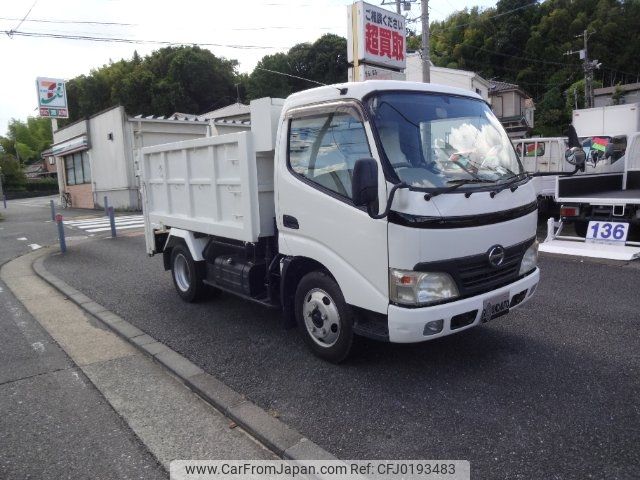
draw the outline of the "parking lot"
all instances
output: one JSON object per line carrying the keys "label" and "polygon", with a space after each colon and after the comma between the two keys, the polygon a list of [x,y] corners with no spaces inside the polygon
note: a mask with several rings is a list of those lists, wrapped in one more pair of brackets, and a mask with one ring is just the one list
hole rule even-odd
{"label": "parking lot", "polygon": [[636,293],[640,271],[638,263],[620,264],[545,256],[541,258],[542,279],[535,298],[522,308],[487,325],[435,341],[413,345],[394,345],[362,340],[349,362],[339,366],[326,363],[310,354],[295,330],[283,330],[278,313],[224,294],[198,304],[185,304],[176,296],[169,273],[163,271],[161,257],[147,258],[142,235],[112,239],[98,239],[75,245],[65,256],[53,255],[45,265],[53,273],[189,359],[340,458],[361,459],[470,459],[474,478],[636,478],[640,459],[639,354],[640,298]]}

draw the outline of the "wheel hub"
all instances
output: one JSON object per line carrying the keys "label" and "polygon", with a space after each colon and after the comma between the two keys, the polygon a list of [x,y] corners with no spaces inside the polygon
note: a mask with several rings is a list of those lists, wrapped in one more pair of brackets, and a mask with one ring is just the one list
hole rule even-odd
{"label": "wheel hub", "polygon": [[184,292],[188,291],[190,287],[191,283],[191,274],[187,260],[183,254],[179,253],[176,257],[174,261],[174,273],[175,279],[179,289]]}
{"label": "wheel hub", "polygon": [[305,297],[303,308],[303,316],[306,327],[312,339],[318,344],[324,347],[329,347],[335,344],[339,337],[340,333],[340,316],[336,304],[327,292],[321,289],[316,288],[309,291]]}

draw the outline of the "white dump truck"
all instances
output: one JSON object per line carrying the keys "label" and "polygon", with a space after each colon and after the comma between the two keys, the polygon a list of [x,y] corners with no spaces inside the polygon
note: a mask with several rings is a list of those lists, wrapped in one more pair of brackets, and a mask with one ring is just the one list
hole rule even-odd
{"label": "white dump truck", "polygon": [[237,122],[237,132],[143,148],[141,173],[148,254],[163,254],[165,269],[171,270],[177,292],[185,301],[194,301],[213,289],[229,292],[251,301],[282,309],[285,326],[297,325],[307,345],[322,358],[336,363],[346,358],[356,334],[392,342],[420,342],[459,332],[500,316],[532,297],[539,279],[536,235],[537,213],[535,192],[504,129],[481,97],[469,91],[430,84],[390,81],[370,81],[319,87],[291,95],[287,100],[262,99],[251,102],[251,122]]}

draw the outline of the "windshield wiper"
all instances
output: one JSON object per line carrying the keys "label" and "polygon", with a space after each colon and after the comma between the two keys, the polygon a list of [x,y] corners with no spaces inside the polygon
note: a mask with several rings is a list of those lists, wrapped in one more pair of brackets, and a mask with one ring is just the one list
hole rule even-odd
{"label": "windshield wiper", "polygon": [[[427,201],[436,196],[452,192],[456,190],[464,185],[470,184],[485,183],[495,183],[494,181],[486,179],[478,178],[471,179],[467,179],[453,180],[447,183],[453,183],[455,184],[449,187],[444,187],[440,189],[433,192],[426,193],[424,197]],[[466,193],[467,198],[470,196],[471,192]]]}
{"label": "windshield wiper", "polygon": [[511,188],[512,193],[520,186],[511,186],[524,179],[529,175],[528,172],[523,172],[519,174],[514,174],[514,176],[509,178],[510,180],[501,185],[495,190],[491,193],[492,198],[497,194],[506,189]]}

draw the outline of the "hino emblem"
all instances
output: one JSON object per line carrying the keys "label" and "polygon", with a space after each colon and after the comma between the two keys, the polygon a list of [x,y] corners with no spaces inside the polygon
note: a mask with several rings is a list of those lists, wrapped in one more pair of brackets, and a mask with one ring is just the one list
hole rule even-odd
{"label": "hino emblem", "polygon": [[487,255],[489,264],[494,267],[499,267],[504,261],[505,257],[505,253],[504,249],[501,245],[497,245],[490,248]]}

